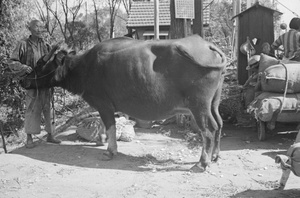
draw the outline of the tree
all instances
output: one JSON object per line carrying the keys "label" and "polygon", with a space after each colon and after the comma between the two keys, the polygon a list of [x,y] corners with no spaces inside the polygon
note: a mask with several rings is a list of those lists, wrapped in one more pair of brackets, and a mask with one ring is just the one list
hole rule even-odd
{"label": "tree", "polygon": [[97,36],[97,38],[99,41],[100,42],[102,41],[101,36],[101,31],[99,25],[100,21],[99,20],[99,10],[98,8],[95,0],[93,0],[94,11],[95,13],[95,18],[94,23]]}
{"label": "tree", "polygon": [[[106,0],[108,1],[101,5],[98,4],[100,3],[95,1],[97,0],[93,0],[94,14],[95,15],[94,20],[93,26],[96,32],[97,38],[100,42],[104,39],[112,38],[113,37],[118,36],[122,36],[127,33],[126,26],[127,17],[121,9],[119,9],[121,2],[121,0],[116,1]],[[107,38],[107,34],[108,32],[108,36]]]}
{"label": "tree", "polygon": [[[43,5],[40,4],[39,1],[36,1],[35,3],[38,13],[38,15],[40,19],[45,25],[46,30],[50,37],[50,38],[54,39],[53,36],[54,32],[58,26],[58,24],[57,20],[53,19],[52,20],[51,14],[49,8],[51,4],[52,1],[53,3],[53,0],[43,0]],[[46,8],[43,8],[44,7]]]}
{"label": "tree", "polygon": [[74,41],[73,42],[74,46],[76,46],[81,50],[82,50],[86,49],[87,45],[88,47],[91,40],[92,40],[93,34],[87,26],[86,24],[81,21],[75,21],[72,28],[73,28],[73,37]]}
{"label": "tree", "polygon": [[118,37],[123,36],[128,33],[126,26],[127,19],[128,17],[127,13],[123,12],[120,10],[119,9],[117,16],[115,20],[115,29],[114,27],[115,33],[115,37]]}
{"label": "tree", "polygon": [[97,37],[100,43],[102,41],[101,36],[99,25],[98,14],[98,9],[96,3],[96,2],[97,1],[93,0],[93,3],[95,15],[95,21],[94,25],[95,23],[95,28],[97,36]]}
{"label": "tree", "polygon": [[218,2],[211,5],[211,12],[210,16],[211,20],[209,31],[209,32],[205,34],[209,35],[214,41],[218,41],[221,45],[229,46],[231,45],[231,41],[233,29],[233,22],[231,19],[233,15],[232,3],[228,1],[222,1]]}
{"label": "tree", "polygon": [[18,85],[18,81],[11,79],[12,76],[8,68],[5,60],[10,57],[12,50],[16,44],[16,41],[24,37],[24,35],[27,35],[27,31],[25,27],[26,22],[29,21],[30,16],[27,14],[32,12],[31,8],[33,7],[31,1],[11,0],[0,0],[0,122],[4,122],[4,131],[15,131],[22,127],[23,121],[21,116],[24,112],[24,92],[22,88]]}
{"label": "tree", "polygon": [[125,9],[127,16],[129,16],[130,9],[132,4],[132,0],[122,0],[123,5]]}
{"label": "tree", "polygon": [[110,38],[113,38],[114,36],[114,29],[116,16],[118,12],[120,6],[121,0],[107,0],[108,8],[109,8],[110,18]]}
{"label": "tree", "polygon": [[[83,3],[83,0],[76,0],[74,5],[70,7],[68,0],[60,0],[56,0],[55,2],[56,4],[54,9],[52,8],[52,4],[46,4],[47,10],[48,10],[52,13],[58,24],[60,28],[62,34],[66,43],[71,46],[75,47],[77,46],[73,46],[75,42],[74,38],[75,24],[75,20],[76,22],[78,15],[79,17],[79,11]],[[58,10],[57,1],[58,3],[58,1],[62,10],[63,19],[61,19],[60,13],[62,12]]]}

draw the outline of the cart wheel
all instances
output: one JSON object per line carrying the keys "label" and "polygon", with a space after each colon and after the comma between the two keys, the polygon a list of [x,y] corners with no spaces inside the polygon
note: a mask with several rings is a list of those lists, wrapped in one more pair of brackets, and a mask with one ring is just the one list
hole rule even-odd
{"label": "cart wheel", "polygon": [[258,121],[257,123],[257,127],[258,137],[259,141],[264,141],[266,138],[266,128],[267,130],[266,125],[266,123],[262,121]]}

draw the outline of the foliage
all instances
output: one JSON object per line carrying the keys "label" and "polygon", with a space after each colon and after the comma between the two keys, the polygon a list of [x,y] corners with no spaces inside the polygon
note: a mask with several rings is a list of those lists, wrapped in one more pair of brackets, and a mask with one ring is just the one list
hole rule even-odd
{"label": "foliage", "polygon": [[238,119],[241,115],[243,111],[242,97],[241,93],[242,89],[242,86],[238,86],[237,81],[225,81],[223,85],[223,88],[221,102],[219,108],[220,114],[224,121],[228,121],[231,123],[237,123]]}
{"label": "foliage", "polygon": [[[67,43],[72,43],[73,46],[75,46],[81,50],[85,49],[85,46],[88,46],[89,42],[90,44],[93,37],[93,32],[92,34],[91,29],[88,28],[86,24],[81,21],[75,21],[71,23],[73,24],[67,24],[73,26],[72,28],[73,30],[73,36],[71,37],[67,37]],[[71,40],[72,39],[74,40]]]}
{"label": "foliage", "polygon": [[[23,124],[23,119],[22,115],[24,114],[24,99],[25,95],[23,90],[18,86],[18,82],[8,78],[5,84],[1,86],[0,87],[1,106],[0,107],[0,119],[4,124],[4,130],[7,131],[14,131],[14,132],[21,128]],[[3,80],[3,75],[2,78]]]}
{"label": "foliage", "polygon": [[88,20],[87,22],[90,28],[94,35],[94,44],[97,39],[98,41],[99,42],[109,39],[109,16],[108,9],[105,7],[101,7],[103,8],[96,8],[97,10],[97,17],[95,13],[92,13],[88,14],[87,18]]}
{"label": "foliage", "polygon": [[10,55],[15,45],[17,40],[23,38],[26,33],[25,23],[30,16],[28,15],[32,7],[31,1],[11,0],[2,0],[0,6],[0,97],[1,101],[0,106],[0,121],[4,122],[4,131],[15,131],[21,128],[23,123],[22,115],[24,114],[24,90],[22,90],[18,84],[18,81],[14,80],[12,75],[5,74],[9,71],[5,61]]}
{"label": "foliage", "polygon": [[231,43],[231,34],[233,31],[233,22],[231,19],[233,15],[232,6],[231,2],[225,1],[220,1],[222,2],[212,4],[211,9],[211,15],[210,13],[211,20],[210,29],[205,33],[209,36],[215,38],[219,40],[224,40],[225,44],[227,45]]}
{"label": "foliage", "polygon": [[[98,39],[101,43],[102,40],[106,40],[113,37],[123,36],[123,35],[127,34],[126,24],[126,20],[128,16],[126,13],[125,13],[120,9],[119,8],[121,4],[121,0],[106,0],[103,4],[101,8],[97,6],[96,2],[97,1],[93,0],[94,9],[93,17],[94,21],[93,25],[94,29],[98,35]],[[129,5],[127,4],[129,3],[124,0],[125,1],[125,5]]]}
{"label": "foliage", "polygon": [[128,14],[121,12],[120,9],[116,17],[115,21],[115,25],[114,29],[115,33],[115,37],[118,37],[123,36],[128,33],[128,31],[126,27],[127,15]]}
{"label": "foliage", "polygon": [[29,2],[25,3],[23,1],[19,0],[2,0],[0,6],[0,57],[8,57],[16,43],[16,40],[21,38],[24,37],[26,29],[25,26],[25,22],[29,17],[27,13],[29,10],[28,5],[30,7]]}

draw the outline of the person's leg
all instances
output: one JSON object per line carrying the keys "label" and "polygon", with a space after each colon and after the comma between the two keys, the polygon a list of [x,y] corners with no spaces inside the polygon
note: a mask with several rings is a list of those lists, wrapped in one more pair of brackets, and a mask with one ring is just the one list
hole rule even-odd
{"label": "person's leg", "polygon": [[51,99],[52,95],[50,90],[48,89],[43,89],[42,91],[41,89],[41,94],[43,110],[43,113],[45,121],[45,129],[48,134],[47,137],[47,142],[58,144],[62,142],[61,141],[54,138],[53,135],[55,131],[55,116],[53,110],[51,110]]}
{"label": "person's leg", "polygon": [[41,129],[40,127],[41,121],[41,107],[38,101],[37,92],[37,90],[27,90],[25,99],[26,101],[25,121],[24,128],[27,135],[26,146],[27,148],[31,148],[35,147],[35,145],[32,138],[32,134],[39,134]]}

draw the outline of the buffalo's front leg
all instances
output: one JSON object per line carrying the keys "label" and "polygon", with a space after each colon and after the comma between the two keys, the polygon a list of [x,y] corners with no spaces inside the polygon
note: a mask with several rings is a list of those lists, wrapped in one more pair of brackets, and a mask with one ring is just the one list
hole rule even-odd
{"label": "buffalo's front leg", "polygon": [[[103,154],[107,157],[106,158],[105,160],[109,160],[113,158],[113,156],[117,155],[117,151],[116,132],[116,124],[114,114],[114,107],[110,101],[106,99],[100,99],[97,97],[90,96],[86,96],[84,97],[83,97],[91,106],[97,109],[105,126],[105,131],[106,135],[102,134],[100,136],[101,138],[107,136],[108,140],[108,145],[107,150],[108,151]],[[104,142],[103,138],[101,141]]]}
{"label": "buffalo's front leg", "polygon": [[99,112],[104,124],[106,129],[105,131],[107,138],[108,145],[107,150],[108,151],[103,154],[105,155],[107,159],[104,160],[109,160],[113,158],[113,156],[115,156],[117,155],[117,151],[116,132],[116,124],[115,120],[114,113],[113,111],[109,111],[109,109],[105,108],[101,108],[100,110],[99,108]]}
{"label": "buffalo's front leg", "polygon": [[110,159],[114,158],[112,157],[117,155],[117,150],[116,133],[116,127],[117,126],[114,125],[110,126],[106,132],[106,134],[108,138],[108,144],[107,151],[108,152],[104,153],[108,158],[109,159]]}

